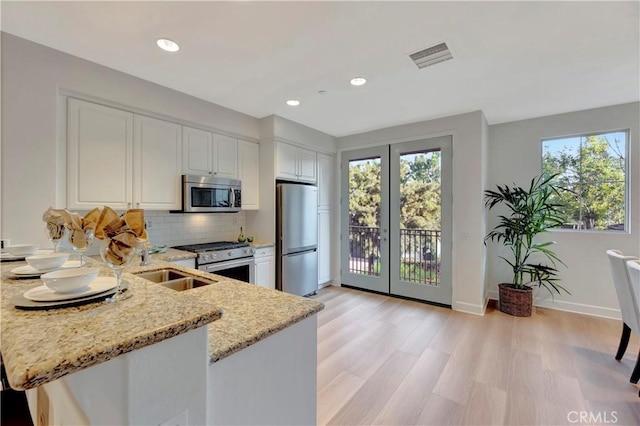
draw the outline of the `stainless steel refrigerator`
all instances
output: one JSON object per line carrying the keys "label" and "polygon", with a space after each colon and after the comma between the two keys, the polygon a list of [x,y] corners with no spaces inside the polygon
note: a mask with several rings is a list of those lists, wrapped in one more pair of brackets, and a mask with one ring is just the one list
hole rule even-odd
{"label": "stainless steel refrigerator", "polygon": [[277,225],[276,238],[276,288],[285,292],[301,296],[305,296],[317,292],[318,286],[318,271],[317,248],[318,235],[317,188],[309,185],[286,183],[278,183],[276,189],[276,221]]}

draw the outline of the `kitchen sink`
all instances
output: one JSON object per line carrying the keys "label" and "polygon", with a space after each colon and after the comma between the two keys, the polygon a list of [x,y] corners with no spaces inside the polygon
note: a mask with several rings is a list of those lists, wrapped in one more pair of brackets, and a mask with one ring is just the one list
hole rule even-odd
{"label": "kitchen sink", "polygon": [[189,273],[172,269],[162,269],[160,270],[150,271],[134,273],[135,275],[174,290],[178,291],[182,291],[209,285],[214,284],[218,281],[203,278]]}

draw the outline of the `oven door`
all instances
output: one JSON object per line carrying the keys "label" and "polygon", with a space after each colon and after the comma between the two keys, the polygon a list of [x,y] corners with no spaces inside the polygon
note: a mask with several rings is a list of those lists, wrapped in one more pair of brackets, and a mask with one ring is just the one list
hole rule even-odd
{"label": "oven door", "polygon": [[244,258],[228,261],[208,264],[198,265],[198,270],[207,272],[250,283],[255,285],[254,266],[254,261],[253,257]]}

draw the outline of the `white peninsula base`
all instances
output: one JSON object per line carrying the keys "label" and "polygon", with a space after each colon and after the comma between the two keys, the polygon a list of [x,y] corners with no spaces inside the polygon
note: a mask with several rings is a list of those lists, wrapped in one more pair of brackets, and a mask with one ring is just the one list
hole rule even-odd
{"label": "white peninsula base", "polygon": [[308,425],[316,423],[317,315],[313,315],[252,345],[210,365],[208,351],[208,331],[206,326],[123,355],[27,391],[27,398],[35,424],[182,425],[285,424]]}

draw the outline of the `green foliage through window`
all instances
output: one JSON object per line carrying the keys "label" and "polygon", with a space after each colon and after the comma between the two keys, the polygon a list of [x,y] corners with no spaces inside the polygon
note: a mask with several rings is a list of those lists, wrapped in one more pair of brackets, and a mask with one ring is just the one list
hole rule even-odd
{"label": "green foliage through window", "polygon": [[626,153],[627,131],[613,132],[543,140],[542,145],[542,171],[545,176],[558,175],[553,182],[563,190],[556,195],[557,201],[565,206],[562,213],[564,221],[563,228],[572,229],[613,230],[624,231],[626,214]]}

